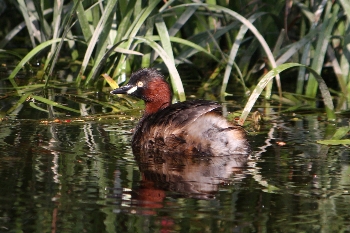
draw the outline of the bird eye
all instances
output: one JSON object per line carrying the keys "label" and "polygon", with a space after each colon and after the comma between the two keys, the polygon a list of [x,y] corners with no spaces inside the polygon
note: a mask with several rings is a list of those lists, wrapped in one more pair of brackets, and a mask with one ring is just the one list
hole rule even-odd
{"label": "bird eye", "polygon": [[138,87],[143,87],[144,83],[143,85],[143,82],[139,81],[137,84]]}

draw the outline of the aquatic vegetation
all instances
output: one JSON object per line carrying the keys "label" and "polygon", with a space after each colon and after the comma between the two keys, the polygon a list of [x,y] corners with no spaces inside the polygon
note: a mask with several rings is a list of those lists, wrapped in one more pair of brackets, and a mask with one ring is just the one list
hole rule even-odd
{"label": "aquatic vegetation", "polygon": [[[76,0],[68,2],[61,0],[51,2],[47,1],[17,0],[7,4],[8,12],[15,11],[20,12],[20,17],[13,19],[4,10],[1,16],[7,24],[1,31],[0,54],[2,59],[19,61],[12,68],[4,69],[10,83],[1,92],[9,91],[15,106],[5,110],[5,114],[11,114],[26,101],[31,102],[30,106],[45,113],[50,108],[57,107],[83,116],[95,113],[86,109],[88,104],[93,102],[110,112],[125,108],[115,102],[111,109],[107,81],[100,76],[106,73],[118,84],[124,82],[132,71],[142,67],[154,66],[168,72],[176,100],[185,101],[184,79],[194,79],[198,77],[179,77],[182,70],[199,70],[200,84],[196,83],[198,89],[197,98],[203,98],[208,92],[224,101],[241,86],[241,93],[247,97],[252,94],[241,117],[241,124],[262,93],[265,99],[291,105],[293,110],[304,107],[316,108],[315,100],[320,93],[325,103],[328,119],[334,119],[334,113],[348,109],[345,103],[349,98],[350,75],[349,26],[350,5],[346,0],[305,2],[265,1],[252,4],[248,1],[239,2],[211,1],[207,3],[193,3],[189,1],[152,1],[146,2],[138,0],[122,1],[82,1]],[[16,80],[25,69],[34,72],[33,77]],[[19,38],[23,38],[26,49],[21,51],[14,49]],[[77,89],[68,95],[62,91],[64,84]],[[105,93],[100,100],[91,98],[90,92]],[[69,77],[59,75],[59,70],[69,70]],[[338,98],[337,106],[333,107],[332,98]],[[81,97],[77,103],[72,95]],[[278,90],[278,97],[273,93]],[[37,100],[40,104],[35,103],[31,100]],[[333,97],[329,93],[330,86]],[[38,66],[32,67],[35,62]],[[67,101],[69,106],[64,106]]]}

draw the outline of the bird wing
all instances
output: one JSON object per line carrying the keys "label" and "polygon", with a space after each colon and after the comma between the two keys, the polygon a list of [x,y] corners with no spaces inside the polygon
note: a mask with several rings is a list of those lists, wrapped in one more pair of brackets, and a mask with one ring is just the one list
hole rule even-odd
{"label": "bird wing", "polygon": [[180,102],[172,105],[152,115],[147,119],[143,123],[142,131],[147,134],[149,134],[149,138],[163,138],[172,137],[181,134],[186,127],[197,119],[201,116],[209,112],[214,112],[221,115],[221,105],[215,102],[208,101],[204,100],[198,100],[192,101]]}

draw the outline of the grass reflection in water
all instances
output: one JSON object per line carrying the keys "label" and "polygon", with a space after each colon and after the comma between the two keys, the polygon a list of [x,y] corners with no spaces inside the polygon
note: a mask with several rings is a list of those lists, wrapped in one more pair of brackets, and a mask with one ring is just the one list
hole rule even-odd
{"label": "grass reflection in water", "polygon": [[[236,161],[224,157],[217,160],[199,158],[190,160],[160,156],[151,156],[147,159],[134,158],[130,146],[131,134],[130,130],[136,122],[129,120],[119,122],[115,120],[41,124],[36,121],[4,121],[0,124],[1,150],[0,174],[2,178],[0,182],[0,223],[1,231],[10,232],[17,230],[47,232],[52,229],[57,232],[112,232],[121,230],[125,232],[170,231],[190,231],[197,232],[210,231],[249,232],[258,230],[291,232],[296,231],[317,232],[321,230],[329,232],[348,230],[349,177],[348,152],[347,148],[342,146],[329,146],[317,144],[316,140],[327,138],[341,125],[346,124],[346,120],[331,124],[318,116],[304,115],[278,117],[272,114],[269,121],[262,125],[258,133],[252,133],[250,139],[255,152],[248,162],[247,166],[237,168]],[[277,142],[285,142],[284,147]],[[327,219],[333,219],[330,225]]]}

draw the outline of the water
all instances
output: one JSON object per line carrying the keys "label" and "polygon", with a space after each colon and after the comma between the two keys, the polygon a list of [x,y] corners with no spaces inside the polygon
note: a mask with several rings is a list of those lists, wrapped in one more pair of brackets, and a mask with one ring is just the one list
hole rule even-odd
{"label": "water", "polygon": [[348,120],[344,119],[328,123],[321,114],[287,114],[283,115],[272,113],[266,116],[267,121],[255,132],[250,128],[250,139],[254,153],[244,168],[235,167],[239,161],[229,158],[187,160],[160,158],[152,163],[135,160],[130,146],[131,130],[135,125],[135,120],[127,118],[120,120],[112,118],[87,118],[57,122],[30,120],[7,120],[0,123],[0,232],[219,232],[350,232],[350,184],[349,149],[345,146],[324,146],[316,143],[316,140],[329,138],[338,127],[348,125]]}

